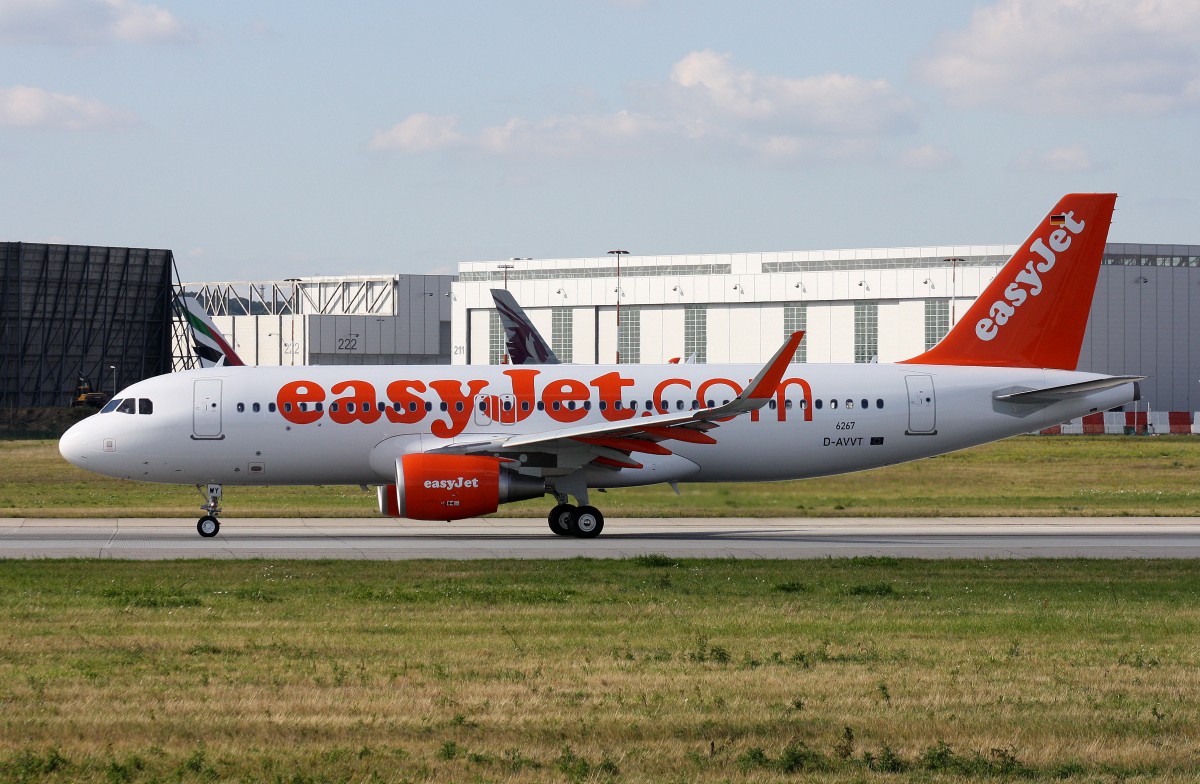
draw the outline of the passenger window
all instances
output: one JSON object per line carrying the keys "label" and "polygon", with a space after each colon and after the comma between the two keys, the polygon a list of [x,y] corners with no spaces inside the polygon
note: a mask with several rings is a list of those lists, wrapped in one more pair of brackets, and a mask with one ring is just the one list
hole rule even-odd
{"label": "passenger window", "polygon": [[771,399],[768,404],[768,406],[771,410],[775,410],[777,407],[777,403],[775,399]]}
{"label": "passenger window", "polygon": [[353,402],[347,402],[346,409],[348,413],[354,413],[356,410],[356,404]]}
{"label": "passenger window", "polygon": [[789,399],[785,401],[785,410],[791,410],[793,407],[793,401]]}
{"label": "passenger window", "polygon": [[292,410],[292,403],[290,402],[285,402],[284,407],[284,411],[290,413]]}
{"label": "passenger window", "polygon": [[883,399],[877,399],[876,402],[876,407],[877,409],[881,409],[884,407],[884,403]]}
{"label": "passenger window", "polygon": [[486,410],[486,401],[482,399],[479,403],[479,409],[481,412]]}
{"label": "passenger window", "polygon": [[[271,402],[268,405],[268,411],[271,413],[275,413],[277,409],[276,404],[277,403]],[[290,404],[288,404],[289,408],[290,411]]]}
{"label": "passenger window", "polygon": [[838,401],[835,399],[831,399],[830,404],[830,408],[833,409],[837,409],[838,407]]}
{"label": "passenger window", "polygon": [[101,409],[100,413],[109,413],[115,410],[121,403],[123,399],[112,399]]}
{"label": "passenger window", "polygon": [[521,403],[521,410],[528,412],[530,409],[529,401],[523,400]]}
{"label": "passenger window", "polygon": [[[299,410],[303,412],[308,411],[308,406],[307,402],[299,402]],[[337,403],[335,403],[330,407],[336,410]]]}
{"label": "passenger window", "polygon": [[575,408],[575,401],[571,400],[573,401],[568,401],[567,405],[568,409],[573,411]]}
{"label": "passenger window", "polygon": [[459,412],[463,411],[464,407],[462,400],[455,403],[455,409],[458,413]]}
{"label": "passenger window", "polygon": [[684,410],[685,407],[684,402],[685,401],[680,400],[676,401],[676,409],[680,411]]}
{"label": "passenger window", "polygon": [[603,411],[607,410],[607,406],[606,401],[602,400],[599,403],[599,411]]}
{"label": "passenger window", "polygon": [[118,413],[135,414],[136,398],[127,398],[122,401],[120,405],[116,409]]}
{"label": "passenger window", "polygon": [[847,399],[845,402],[845,408],[848,410],[852,410],[854,407],[854,401],[851,399]]}
{"label": "passenger window", "polygon": [[252,404],[252,411],[255,413],[259,413],[261,410],[260,404],[256,402]]}
{"label": "passenger window", "polygon": [[538,411],[544,411],[545,407],[544,402],[540,400],[536,402],[536,407]]}
{"label": "passenger window", "polygon": [[319,411],[323,411],[323,403],[321,402],[317,402],[314,407],[316,411],[321,412]]}
{"label": "passenger window", "polygon": [[244,403],[240,402],[236,404],[236,408],[238,413],[244,413],[245,409],[245,407]]}
{"label": "passenger window", "polygon": [[819,410],[822,409],[823,403],[821,399],[817,399],[814,404],[815,409]]}
{"label": "passenger window", "polygon": [[808,407],[808,403],[807,399],[802,398],[799,402],[800,409],[805,411]]}
{"label": "passenger window", "polygon": [[442,412],[446,412],[449,410],[448,405],[445,401],[441,401],[439,407]]}
{"label": "passenger window", "polygon": [[552,409],[555,411],[559,411],[561,408],[561,402],[557,400],[552,402]]}
{"label": "passenger window", "polygon": [[[426,412],[432,412],[432,402],[428,401],[425,401],[424,406]],[[443,409],[445,404],[443,402]]]}
{"label": "passenger window", "polygon": [[869,408],[869,401],[866,399],[862,399],[861,402],[861,408],[865,410]]}

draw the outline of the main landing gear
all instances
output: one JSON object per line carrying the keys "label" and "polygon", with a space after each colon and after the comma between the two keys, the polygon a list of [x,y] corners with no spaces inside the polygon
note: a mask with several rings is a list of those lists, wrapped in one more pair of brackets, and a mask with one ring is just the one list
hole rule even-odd
{"label": "main landing gear", "polygon": [[220,511],[219,503],[222,496],[222,484],[207,484],[207,491],[203,490],[200,485],[196,485],[197,490],[208,502],[200,507],[206,514],[197,521],[197,530],[201,537],[210,538],[216,536],[220,529],[220,524],[218,518]]}
{"label": "main landing gear", "polygon": [[582,538],[594,538],[600,534],[604,526],[604,519],[602,513],[594,507],[588,505],[576,506],[564,502],[560,503],[551,510],[548,517],[549,527],[556,535],[565,536],[574,536]]}

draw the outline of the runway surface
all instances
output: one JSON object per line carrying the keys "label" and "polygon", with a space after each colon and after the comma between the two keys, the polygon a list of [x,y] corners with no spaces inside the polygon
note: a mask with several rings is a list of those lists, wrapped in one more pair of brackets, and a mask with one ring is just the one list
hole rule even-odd
{"label": "runway surface", "polygon": [[439,523],[377,519],[280,518],[276,519],[224,519],[217,538],[200,538],[193,519],[68,519],[0,518],[0,558],[95,558],[134,559],[218,558],[453,559],[509,558],[532,559],[584,557],[618,558],[655,553],[678,557],[788,559],[867,556],[935,558],[1021,558],[1046,557],[1129,558],[1200,558],[1200,522],[1192,518],[966,518],[862,519],[610,519],[601,537],[585,540],[554,536],[542,519],[494,519]]}

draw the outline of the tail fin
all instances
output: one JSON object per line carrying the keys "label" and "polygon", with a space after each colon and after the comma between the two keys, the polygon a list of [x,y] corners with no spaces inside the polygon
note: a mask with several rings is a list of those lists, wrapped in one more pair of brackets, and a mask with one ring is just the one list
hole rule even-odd
{"label": "tail fin", "polygon": [[517,365],[530,364],[560,364],[559,360],[549,345],[539,333],[523,310],[509,292],[503,289],[492,289],[491,293],[506,333],[506,345],[508,354],[513,364]]}
{"label": "tail fin", "polygon": [[193,346],[202,367],[225,366],[243,366],[244,364],[231,345],[226,341],[194,294],[185,293],[178,297],[178,303],[183,315],[191,330]]}
{"label": "tail fin", "polygon": [[905,362],[913,364],[928,364],[1076,369],[1117,194],[1068,194],[1062,198],[943,340],[924,353]]}

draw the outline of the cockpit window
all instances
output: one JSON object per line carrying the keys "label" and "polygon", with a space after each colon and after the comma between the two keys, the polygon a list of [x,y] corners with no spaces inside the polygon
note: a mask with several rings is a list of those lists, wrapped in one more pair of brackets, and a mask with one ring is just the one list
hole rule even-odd
{"label": "cockpit window", "polygon": [[136,413],[136,398],[127,398],[122,401],[116,409],[117,413],[132,414]]}
{"label": "cockpit window", "polygon": [[144,415],[153,414],[153,402],[149,399],[138,399],[138,413]]}
{"label": "cockpit window", "polygon": [[121,403],[123,399],[112,399],[101,409],[100,413],[108,413],[114,411]]}

